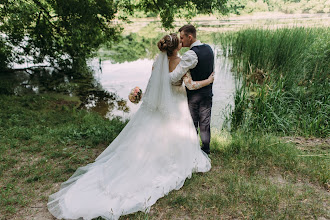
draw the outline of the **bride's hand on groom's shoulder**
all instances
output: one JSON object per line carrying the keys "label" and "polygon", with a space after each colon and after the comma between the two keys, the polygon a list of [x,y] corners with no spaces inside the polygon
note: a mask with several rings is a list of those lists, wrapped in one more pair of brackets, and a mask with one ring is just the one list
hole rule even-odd
{"label": "bride's hand on groom's shoulder", "polygon": [[214,81],[214,74],[216,73],[212,72],[210,76],[209,75],[208,79],[210,82],[211,83],[215,82]]}

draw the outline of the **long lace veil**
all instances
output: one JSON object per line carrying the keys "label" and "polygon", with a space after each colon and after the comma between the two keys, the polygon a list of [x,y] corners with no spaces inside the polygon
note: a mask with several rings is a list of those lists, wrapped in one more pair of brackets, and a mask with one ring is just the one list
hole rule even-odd
{"label": "long lace veil", "polygon": [[161,52],[157,57],[154,62],[151,76],[147,85],[146,91],[142,99],[143,103],[140,107],[147,108],[152,111],[158,111],[168,116],[172,116],[175,115],[175,110],[177,106],[175,105],[172,87],[169,75],[169,64],[168,57],[166,52]]}

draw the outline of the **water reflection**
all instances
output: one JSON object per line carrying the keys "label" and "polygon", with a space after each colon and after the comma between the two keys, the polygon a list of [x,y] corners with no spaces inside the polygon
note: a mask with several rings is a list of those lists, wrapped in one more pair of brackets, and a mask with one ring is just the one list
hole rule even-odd
{"label": "water reflection", "polygon": [[121,41],[116,44],[112,45],[110,49],[105,46],[98,51],[98,57],[102,60],[110,60],[114,63],[119,63],[130,62],[135,61],[139,59],[153,59],[159,51],[156,45],[159,40],[164,34],[160,32],[153,37],[148,36],[148,37],[139,36],[139,35],[135,33],[131,33],[125,36],[122,36]]}
{"label": "water reflection", "polygon": [[[120,116],[125,120],[130,118],[139,108],[141,104],[134,104],[128,101],[128,95],[132,88],[139,86],[144,92],[151,74],[151,69],[154,57],[159,52],[155,42],[160,38],[144,40],[134,35],[126,37],[127,40],[117,45],[116,51],[103,48],[99,56],[88,63],[91,69],[89,74],[79,78],[67,78],[65,74],[50,68],[37,68],[30,71],[32,72],[16,72],[16,74],[10,74],[12,84],[6,88],[15,88],[15,93],[19,93],[24,94],[28,92],[39,93],[50,91],[63,93],[71,95],[76,95],[80,98],[81,104],[80,108],[85,108],[100,113],[103,117],[110,118]],[[215,55],[215,79],[213,89],[214,96],[213,101],[211,126],[215,128],[221,129],[223,124],[229,116],[229,113],[234,106],[235,78],[231,72],[232,66],[231,60],[221,51],[220,47],[212,45]],[[129,49],[137,54],[129,55]],[[180,53],[184,53],[188,48],[184,48]],[[21,66],[16,66],[16,68],[21,68]],[[30,64],[24,64],[25,67]]]}
{"label": "water reflection", "polygon": [[[96,75],[103,88],[108,91],[116,93],[120,97],[127,101],[127,105],[130,109],[130,112],[114,111],[111,114],[120,116],[126,119],[130,118],[139,108],[140,104],[134,104],[128,101],[128,95],[131,89],[138,85],[144,92],[147,85],[151,72],[153,60],[145,59],[141,59],[131,62],[127,62],[114,64],[109,61],[103,61],[100,68],[97,67],[99,61],[95,59],[92,64],[95,66]],[[214,92],[211,120],[211,127],[221,129],[224,123],[229,116],[230,111],[234,108],[235,79],[231,71],[232,67],[232,63],[228,56],[223,56],[223,51],[217,46],[212,46],[215,53],[215,79],[213,87],[213,94]],[[102,71],[98,70],[102,68]]]}
{"label": "water reflection", "polygon": [[116,116],[116,114],[112,114],[117,111],[121,112],[119,111],[128,113],[130,109],[127,105],[127,101],[121,98],[115,93],[110,92],[102,90],[95,90],[91,91],[88,91],[88,95],[82,96],[82,102],[81,107],[98,113],[104,117],[107,118],[112,118]]}
{"label": "water reflection", "polygon": [[144,92],[146,88],[151,71],[153,60],[145,59],[141,59],[131,62],[118,63],[114,64],[109,60],[101,62],[101,68],[97,67],[99,61],[95,59],[92,64],[95,68],[95,75],[97,79],[105,90],[111,92],[116,93],[117,95],[125,100],[130,111],[122,111],[119,109],[114,109],[111,114],[114,116],[119,116],[124,118],[122,119],[128,119],[137,111],[141,104],[135,104],[131,103],[128,99],[128,95],[132,88],[139,86],[142,90]]}
{"label": "water reflection", "polygon": [[[18,71],[12,74],[0,75],[0,83],[1,93],[17,94],[58,92],[71,95],[77,95],[81,102],[80,108],[85,108],[89,110],[97,112],[106,118],[110,118],[120,116],[124,120],[129,119],[138,109],[141,105],[131,103],[128,99],[128,95],[132,88],[138,86],[145,91],[151,72],[153,60],[149,59],[140,59],[131,62],[113,63],[109,60],[101,61],[97,58],[88,63],[91,67],[91,74],[78,78],[72,78],[68,79],[65,74],[51,68],[40,68],[30,69],[29,72],[25,71]],[[228,116],[230,111],[234,106],[235,77],[231,74],[232,64],[228,56],[224,56],[220,48],[216,46],[212,46],[215,53],[215,79],[213,89],[214,96],[213,101],[211,126],[220,129]]]}
{"label": "water reflection", "polygon": [[220,47],[214,45],[213,49],[215,54],[215,78],[213,86],[213,101],[211,119],[211,127],[215,128],[220,129],[224,126],[230,129],[230,119],[229,121],[231,111],[234,109],[234,96],[236,85],[236,79],[231,71],[233,66],[232,60],[228,57],[228,53],[224,52]]}
{"label": "water reflection", "polygon": [[37,94],[58,93],[72,96],[73,95],[78,96],[81,103],[79,108],[84,108],[98,113],[107,118],[111,118],[116,115],[111,112],[121,112],[126,113],[130,110],[127,105],[127,101],[123,99],[114,92],[104,90],[99,82],[95,78],[92,72],[78,78],[69,78],[62,72],[60,72],[53,68],[39,68],[41,67],[32,68],[32,67],[27,70],[12,71],[9,73],[0,73],[0,94],[15,95]]}

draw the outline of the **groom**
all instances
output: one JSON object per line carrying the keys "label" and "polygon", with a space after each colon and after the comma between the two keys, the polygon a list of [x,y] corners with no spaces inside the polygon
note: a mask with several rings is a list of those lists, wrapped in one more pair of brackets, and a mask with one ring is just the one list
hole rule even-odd
{"label": "groom", "polygon": [[[175,69],[170,75],[172,82],[178,82],[189,70],[194,81],[206,80],[214,70],[214,54],[210,46],[206,44],[202,44],[196,37],[196,28],[192,25],[188,24],[179,29],[182,47],[188,47],[190,48],[182,57],[180,62]],[[210,125],[212,101],[212,84],[196,90],[189,90],[186,88],[187,91],[188,103],[191,115],[197,132],[199,126],[202,143],[202,149],[205,153],[210,154]]]}

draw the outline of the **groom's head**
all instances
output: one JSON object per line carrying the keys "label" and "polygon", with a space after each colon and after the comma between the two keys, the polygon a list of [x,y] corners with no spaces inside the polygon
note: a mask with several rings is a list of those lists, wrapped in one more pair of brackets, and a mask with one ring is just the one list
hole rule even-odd
{"label": "groom's head", "polygon": [[182,45],[182,47],[190,47],[190,45],[196,41],[196,28],[192,25],[190,24],[182,26],[179,30],[180,34],[180,38]]}

